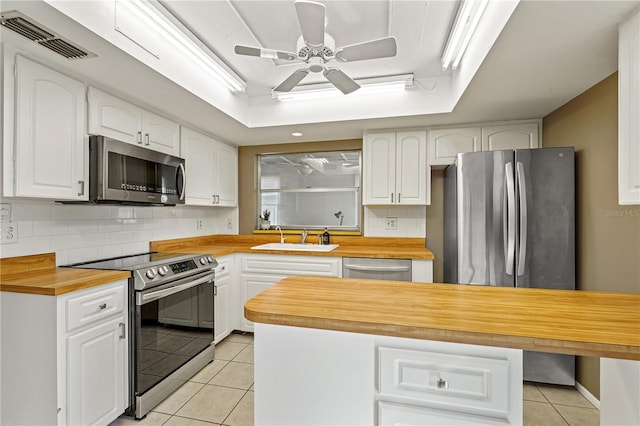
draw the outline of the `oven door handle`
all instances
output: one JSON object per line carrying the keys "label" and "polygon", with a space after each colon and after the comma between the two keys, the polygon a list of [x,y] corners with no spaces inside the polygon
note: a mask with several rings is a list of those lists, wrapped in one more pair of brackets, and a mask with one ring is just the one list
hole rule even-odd
{"label": "oven door handle", "polygon": [[147,303],[188,289],[209,282],[213,282],[214,278],[214,274],[208,274],[205,276],[194,280],[190,278],[184,279],[188,281],[181,284],[172,285],[163,289],[146,292],[137,292],[136,303],[138,305],[142,305]]}

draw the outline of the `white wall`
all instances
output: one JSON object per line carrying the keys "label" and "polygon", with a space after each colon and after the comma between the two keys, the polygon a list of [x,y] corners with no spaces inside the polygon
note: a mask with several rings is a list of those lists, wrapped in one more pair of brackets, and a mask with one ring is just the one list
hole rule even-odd
{"label": "white wall", "polygon": [[[364,211],[364,236],[369,237],[397,237],[426,238],[426,206],[381,206],[377,207],[369,206],[365,206]],[[396,218],[397,226],[396,230],[386,230],[388,217]]]}
{"label": "white wall", "polygon": [[[238,209],[183,206],[169,207],[96,206],[88,205],[61,205],[48,201],[16,200],[4,198],[1,203],[12,205],[12,222],[17,224],[18,243],[0,245],[0,258],[55,252],[57,265],[61,265],[89,260],[145,252],[149,250],[149,241],[217,234],[238,234]],[[227,226],[227,219],[231,219],[231,230]],[[199,219],[202,223],[201,229],[197,228]]]}

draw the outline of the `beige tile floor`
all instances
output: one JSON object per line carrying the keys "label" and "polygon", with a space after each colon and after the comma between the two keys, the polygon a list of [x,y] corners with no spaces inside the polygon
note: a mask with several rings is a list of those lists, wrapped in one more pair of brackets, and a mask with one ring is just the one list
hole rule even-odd
{"label": "beige tile floor", "polygon": [[[210,426],[214,425],[235,426],[252,426],[254,422],[253,413],[254,398],[253,385],[253,336],[248,334],[233,334],[216,346],[214,361],[156,407],[141,422],[123,416],[109,426]],[[523,396],[524,426],[599,426],[599,411],[575,389],[570,387],[525,383]]]}

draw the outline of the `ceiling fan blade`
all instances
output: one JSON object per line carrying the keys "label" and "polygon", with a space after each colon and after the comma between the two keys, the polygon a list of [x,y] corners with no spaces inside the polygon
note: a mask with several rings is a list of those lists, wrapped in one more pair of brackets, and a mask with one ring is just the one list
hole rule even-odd
{"label": "ceiling fan blade", "polygon": [[397,46],[395,36],[388,37],[369,41],[343,47],[336,50],[335,56],[338,61],[347,62],[396,56],[397,50]]}
{"label": "ceiling fan blade", "polygon": [[296,9],[299,23],[304,42],[309,46],[318,48],[324,45],[325,13],[325,6],[321,3],[299,0],[294,2]]}
{"label": "ceiling fan blade", "polygon": [[339,69],[335,68],[328,68],[322,74],[337,88],[345,95],[353,92],[359,89],[360,85]]}
{"label": "ceiling fan blade", "polygon": [[239,45],[236,45],[234,50],[236,54],[251,56],[255,56],[265,58],[274,59],[293,60],[297,60],[297,55],[291,52],[281,51],[270,49],[259,48]]}
{"label": "ceiling fan blade", "polygon": [[293,73],[282,82],[275,88],[272,90],[280,92],[289,92],[309,73],[309,69],[299,69]]}

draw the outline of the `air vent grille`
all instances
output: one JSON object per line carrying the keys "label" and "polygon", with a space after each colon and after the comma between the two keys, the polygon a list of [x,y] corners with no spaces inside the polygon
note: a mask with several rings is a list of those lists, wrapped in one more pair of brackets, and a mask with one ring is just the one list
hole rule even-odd
{"label": "air vent grille", "polygon": [[0,25],[15,32],[68,59],[79,59],[91,57],[95,57],[96,55],[87,51],[45,29],[17,11],[12,11],[1,14]]}

